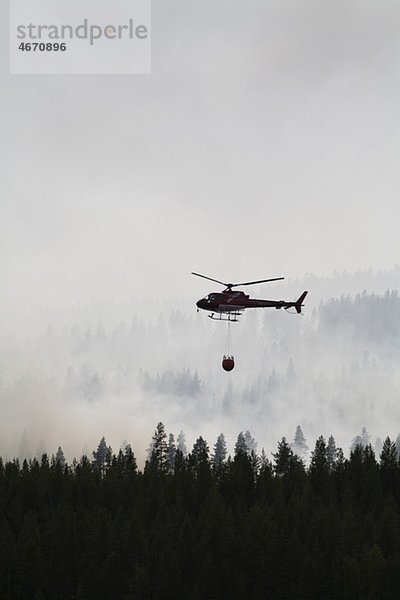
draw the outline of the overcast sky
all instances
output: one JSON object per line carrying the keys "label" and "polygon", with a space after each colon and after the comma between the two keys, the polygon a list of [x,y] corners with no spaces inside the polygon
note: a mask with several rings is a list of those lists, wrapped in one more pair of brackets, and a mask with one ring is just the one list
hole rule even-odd
{"label": "overcast sky", "polygon": [[19,303],[63,304],[105,297],[123,298],[129,295],[205,294],[204,282],[188,278],[191,269],[228,280],[281,276],[293,277],[308,272],[330,274],[334,269],[389,268],[399,263],[400,37],[400,5],[398,0],[201,0],[153,0],[153,59],[151,76],[11,76],[8,72],[8,9],[5,0],[1,0],[1,160],[0,279],[2,308]]}

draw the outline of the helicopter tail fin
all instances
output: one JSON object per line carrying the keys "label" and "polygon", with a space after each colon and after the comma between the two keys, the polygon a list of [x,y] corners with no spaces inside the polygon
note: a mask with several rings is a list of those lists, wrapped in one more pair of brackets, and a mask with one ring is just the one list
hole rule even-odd
{"label": "helicopter tail fin", "polygon": [[299,315],[301,313],[301,309],[303,305],[303,302],[308,293],[308,291],[304,291],[303,293],[296,302],[295,305],[296,311]]}

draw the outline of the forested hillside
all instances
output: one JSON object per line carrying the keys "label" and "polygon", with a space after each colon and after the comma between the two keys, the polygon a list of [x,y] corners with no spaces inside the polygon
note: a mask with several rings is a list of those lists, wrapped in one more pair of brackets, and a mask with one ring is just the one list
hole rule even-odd
{"label": "forested hillside", "polygon": [[117,448],[124,438],[138,440],[138,461],[143,464],[146,439],[151,433],[152,423],[161,417],[172,431],[184,426],[190,439],[194,440],[200,427],[211,440],[222,428],[232,444],[238,430],[250,428],[268,451],[272,451],[274,441],[282,434],[289,436],[299,422],[308,436],[315,439],[322,431],[327,437],[333,429],[346,453],[352,438],[365,425],[374,437],[396,436],[400,419],[399,391],[400,387],[400,299],[397,290],[320,298],[324,291],[354,289],[365,283],[377,291],[386,283],[398,281],[399,269],[385,274],[360,273],[325,279],[308,276],[302,281],[291,282],[283,292],[276,287],[262,290],[263,297],[293,297],[306,287],[310,289],[304,317],[274,310],[248,311],[231,329],[231,352],[235,355],[236,367],[229,375],[221,370],[221,360],[227,346],[227,324],[211,322],[204,313],[195,313],[193,301],[175,299],[164,306],[134,302],[115,305],[101,304],[59,313],[38,333],[21,336],[2,336],[0,401],[8,415],[7,427],[1,434],[2,452],[23,459],[61,442],[70,460],[83,452],[77,441],[93,446],[101,430]]}
{"label": "forested hillside", "polygon": [[233,457],[227,456],[225,441],[222,433],[211,452],[204,438],[198,437],[190,453],[186,454],[182,436],[178,444],[166,435],[163,424],[159,423],[153,436],[149,457],[143,470],[138,470],[134,453],[129,445],[115,455],[103,439],[94,453],[68,465],[61,449],[50,459],[44,454],[40,460],[0,462],[0,597],[5,600],[99,600],[234,599],[285,600],[289,598],[330,600],[357,599],[397,599],[400,580],[400,466],[396,444],[386,437],[380,455],[376,457],[370,445],[355,445],[347,460],[332,438],[327,442],[321,435],[316,441],[308,468],[287,440],[282,437],[270,461],[263,451],[257,456],[250,435],[238,434]]}

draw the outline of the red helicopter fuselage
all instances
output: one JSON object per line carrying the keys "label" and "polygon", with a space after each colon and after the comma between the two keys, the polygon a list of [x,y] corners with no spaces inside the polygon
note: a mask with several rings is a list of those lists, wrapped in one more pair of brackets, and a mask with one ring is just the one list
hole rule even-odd
{"label": "red helicopter fuselage", "polygon": [[282,300],[277,301],[273,300],[249,298],[250,296],[241,291],[225,290],[222,292],[211,293],[205,297],[199,300],[196,304],[198,308],[209,311],[213,313],[239,313],[244,310],[250,308],[272,308],[279,309],[284,308],[286,309],[294,307],[299,314],[301,311],[302,303],[308,292],[304,292],[296,302],[289,302]]}
{"label": "red helicopter fuselage", "polygon": [[273,278],[241,283],[226,283],[192,271],[193,275],[218,283],[227,287],[221,292],[210,293],[196,303],[198,309],[206,310],[211,312],[210,316],[212,319],[217,312],[219,320],[223,320],[236,321],[238,316],[246,309],[251,308],[268,308],[283,309],[295,308],[297,313],[301,313],[302,304],[308,292],[304,291],[302,295],[294,302],[250,298],[250,296],[241,291],[234,291],[233,287],[252,285],[282,280],[284,277]]}

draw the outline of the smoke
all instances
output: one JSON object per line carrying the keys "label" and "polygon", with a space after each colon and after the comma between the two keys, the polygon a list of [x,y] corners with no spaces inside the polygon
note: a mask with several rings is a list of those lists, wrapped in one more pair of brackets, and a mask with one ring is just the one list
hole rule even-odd
{"label": "smoke", "polygon": [[[248,429],[269,452],[283,434],[290,439],[300,423],[310,446],[317,435],[333,433],[346,451],[351,439],[365,424],[374,436],[392,434],[397,412],[396,346],[390,335],[373,326],[374,316],[363,304],[339,305],[340,327],[325,322],[330,309],[319,305],[319,300],[400,288],[399,269],[390,270],[399,254],[398,213],[399,3],[354,0],[322,3],[318,0],[200,2],[154,0],[153,5],[153,72],[149,77],[16,77],[8,74],[8,5],[0,5],[0,83],[5,93],[1,96],[0,305],[1,430],[0,452],[13,455],[20,452],[36,452],[42,441],[51,454],[61,444],[68,456],[79,455],[84,444],[93,449],[103,434],[116,450],[126,437],[143,461],[156,422],[163,419],[169,432],[185,430],[189,444],[200,434],[211,444],[223,430],[232,450],[238,431]],[[219,364],[226,348],[225,327],[193,312],[194,302],[210,291],[202,281],[185,275],[194,270],[227,280],[250,280],[284,275],[292,277],[286,284],[261,288],[257,296],[294,299],[305,289],[310,291],[304,319],[278,312],[248,313],[233,329],[234,372],[223,373]],[[369,339],[354,338],[354,324],[364,308]],[[390,319],[392,306],[376,307]]]}
{"label": "smoke", "polygon": [[[116,452],[125,438],[132,446],[142,464],[155,426],[160,419],[175,436],[183,429],[190,448],[200,434],[212,447],[221,431],[225,433],[231,453],[239,432],[249,429],[261,448],[270,453],[284,434],[290,441],[300,423],[311,451],[315,438],[333,434],[337,443],[347,451],[353,438],[365,425],[373,437],[397,436],[399,378],[397,370],[400,333],[394,325],[400,318],[400,299],[396,292],[383,292],[398,281],[399,269],[384,273],[367,272],[322,278],[306,276],[307,283],[313,282],[304,316],[269,310],[250,310],[231,326],[231,352],[235,355],[236,367],[229,375],[221,369],[221,360],[227,345],[227,324],[210,321],[204,312],[195,313],[195,297],[189,303],[183,298],[163,302],[153,314],[137,313],[132,302],[69,309],[67,313],[54,311],[52,322],[36,323],[41,335],[9,337],[1,343],[1,403],[6,416],[1,425],[1,453],[9,455],[35,455],[41,443],[51,455],[61,445],[68,458],[80,455],[84,446],[95,449],[102,435]],[[380,293],[361,293],[323,300],[323,290],[353,288],[365,286]],[[290,282],[282,295],[276,283],[267,297],[279,299],[296,287],[295,297],[304,289],[305,281]]]}

